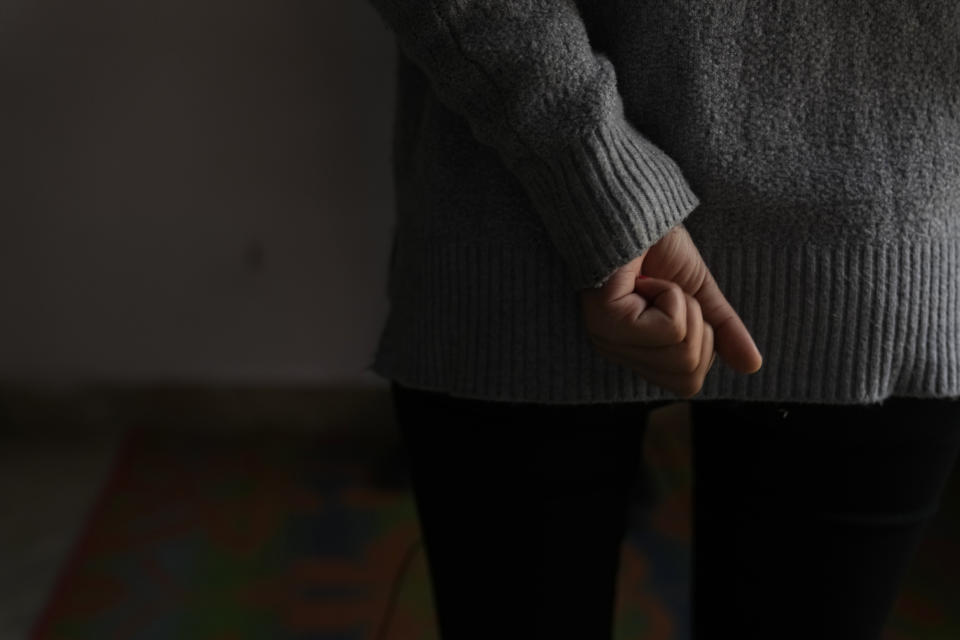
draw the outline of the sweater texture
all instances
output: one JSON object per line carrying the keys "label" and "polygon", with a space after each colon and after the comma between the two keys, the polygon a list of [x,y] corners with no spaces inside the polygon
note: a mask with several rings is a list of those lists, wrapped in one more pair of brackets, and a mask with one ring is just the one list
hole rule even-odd
{"label": "sweater texture", "polygon": [[396,209],[388,281],[389,312],[369,370],[407,386],[476,399],[557,404],[685,400],[596,352],[582,321],[579,290],[601,286],[615,270],[641,255],[677,225],[685,226],[721,290],[749,330],[764,360],[759,372],[741,375],[717,359],[694,398],[856,404],[881,402],[891,396],[960,398],[960,4],[953,0],[583,0],[368,0],[396,38],[396,95],[392,159]]}

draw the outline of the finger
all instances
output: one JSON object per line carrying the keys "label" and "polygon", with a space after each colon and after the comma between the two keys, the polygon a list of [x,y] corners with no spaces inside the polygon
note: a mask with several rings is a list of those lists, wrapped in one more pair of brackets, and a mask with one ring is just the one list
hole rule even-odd
{"label": "finger", "polygon": [[701,355],[702,364],[693,374],[679,374],[669,373],[634,363],[623,358],[620,354],[598,347],[598,351],[606,358],[636,372],[644,379],[651,383],[686,399],[694,396],[702,390],[703,381],[715,362],[714,341],[714,334],[710,325],[705,324],[704,340]]}
{"label": "finger", "polygon": [[686,305],[686,317],[687,321],[686,336],[680,344],[661,347],[651,347],[635,346],[645,341],[634,337],[629,344],[619,344],[602,337],[596,338],[595,342],[601,344],[606,351],[617,354],[626,361],[650,369],[668,373],[689,374],[695,371],[701,364],[702,343],[704,336],[704,323],[699,303],[690,294],[684,294]]}
{"label": "finger", "polygon": [[751,335],[739,316],[723,295],[712,275],[708,271],[700,288],[694,295],[700,303],[705,321],[712,326],[716,334],[718,354],[735,370],[742,373],[754,373],[761,368],[763,359]]}
{"label": "finger", "polygon": [[[619,322],[615,323],[611,331],[604,333],[603,337],[615,344],[628,344],[643,348],[663,347],[680,344],[685,339],[688,325],[686,293],[675,283],[665,280],[650,278],[643,280],[639,280],[632,307],[625,313],[619,316]],[[638,299],[646,302],[638,304]]]}
{"label": "finger", "polygon": [[[583,321],[588,333],[592,337],[599,335],[612,336],[617,330],[617,326],[623,322],[623,318],[642,313],[650,305],[646,300],[632,291],[614,297],[605,287],[595,289],[585,289],[580,291],[579,297]],[[666,288],[665,282],[662,288]]]}

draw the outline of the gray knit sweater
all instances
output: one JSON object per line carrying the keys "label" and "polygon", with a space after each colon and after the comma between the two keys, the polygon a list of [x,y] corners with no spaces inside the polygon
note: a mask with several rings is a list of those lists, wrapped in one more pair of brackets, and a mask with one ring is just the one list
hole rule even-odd
{"label": "gray knit sweater", "polygon": [[890,397],[960,397],[960,9],[957,0],[583,0],[369,0],[397,40],[397,85],[393,153],[396,217],[388,286],[390,310],[370,370],[404,385],[479,399],[557,404],[682,399],[595,352],[582,321],[578,290],[602,285],[616,269],[642,254],[677,224],[685,225],[721,290],[746,325],[763,357],[763,367],[752,375],[737,373],[717,360],[694,398],[839,403],[875,403]]}

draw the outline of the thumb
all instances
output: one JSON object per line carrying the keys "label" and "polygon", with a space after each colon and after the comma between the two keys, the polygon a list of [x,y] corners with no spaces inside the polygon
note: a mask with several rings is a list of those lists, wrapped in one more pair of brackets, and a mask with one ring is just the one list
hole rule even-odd
{"label": "thumb", "polygon": [[755,373],[761,368],[763,359],[752,337],[739,316],[723,295],[711,273],[707,270],[703,284],[694,296],[701,305],[704,320],[714,328],[715,349],[720,356],[730,367],[739,372],[749,374]]}

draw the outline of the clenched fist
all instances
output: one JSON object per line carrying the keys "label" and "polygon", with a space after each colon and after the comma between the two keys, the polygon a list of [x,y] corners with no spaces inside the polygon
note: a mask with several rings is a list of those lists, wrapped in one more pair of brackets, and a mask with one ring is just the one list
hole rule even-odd
{"label": "clenched fist", "polygon": [[750,375],[762,367],[762,357],[744,324],[722,294],[682,223],[674,228],[642,255],[619,269],[600,288],[580,290],[582,314],[590,339],[597,350],[608,359],[633,369],[650,382],[688,399],[698,393],[717,353],[733,370]]}

